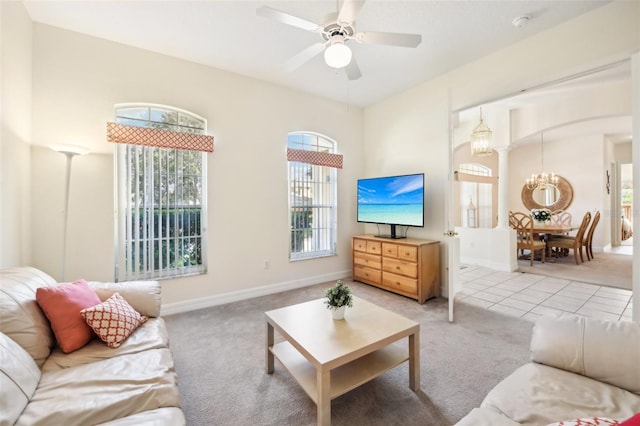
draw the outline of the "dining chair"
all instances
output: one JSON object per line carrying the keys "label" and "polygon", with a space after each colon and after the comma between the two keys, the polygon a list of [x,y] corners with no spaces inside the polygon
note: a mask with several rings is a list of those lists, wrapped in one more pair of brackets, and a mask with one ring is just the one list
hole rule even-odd
{"label": "dining chair", "polygon": [[[518,223],[518,222],[515,218],[514,213],[513,211],[509,211],[509,216],[508,214],[509,220],[509,227],[515,230],[516,230]],[[517,257],[519,257],[522,255],[524,255],[524,251],[522,250],[517,250]],[[517,241],[519,242],[519,237],[517,237]]]}
{"label": "dining chair", "polygon": [[588,261],[594,258],[592,249],[592,245],[593,237],[595,229],[598,224],[600,217],[600,212],[596,211],[591,224],[588,231],[583,239],[583,246],[585,249]]}
{"label": "dining chair", "polygon": [[532,267],[535,254],[536,251],[540,251],[542,264],[545,262],[546,243],[534,237],[534,224],[532,219],[529,214],[520,212],[510,213],[510,225],[513,224],[517,234],[517,252],[524,254],[524,250],[529,250],[530,254],[530,264]]}
{"label": "dining chair", "polygon": [[[571,226],[572,220],[572,215],[567,210],[559,209],[551,212],[551,223],[554,225],[558,225]],[[570,235],[568,231],[562,234],[552,235],[547,235],[547,240]],[[568,255],[568,249],[563,249],[563,255]]]}
{"label": "dining chair", "polygon": [[565,225],[570,226],[572,222],[572,215],[568,211],[561,209],[551,212],[551,223],[555,225]]}
{"label": "dining chair", "polygon": [[514,229],[515,229],[517,225],[517,221],[515,220],[514,213],[513,211],[509,211],[509,226]]}
{"label": "dining chair", "polygon": [[582,250],[583,244],[583,239],[587,228],[591,219],[591,213],[587,211],[584,216],[580,226],[575,236],[563,236],[551,239],[548,242],[551,248],[556,250],[556,259],[561,249],[568,249],[573,250],[576,264],[584,262]]}

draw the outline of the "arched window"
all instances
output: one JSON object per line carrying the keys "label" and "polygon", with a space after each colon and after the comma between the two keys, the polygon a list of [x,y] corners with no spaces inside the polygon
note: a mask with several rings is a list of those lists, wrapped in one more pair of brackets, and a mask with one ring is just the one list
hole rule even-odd
{"label": "arched window", "polygon": [[206,181],[206,154],[198,144],[203,141],[210,142],[213,150],[213,137],[202,136],[206,130],[206,120],[190,112],[167,106],[151,104],[120,104],[115,107],[115,123],[108,123],[108,139],[116,144],[116,169],[117,173],[116,192],[117,207],[116,248],[116,280],[155,279],[198,274],[206,271]]}
{"label": "arched window", "polygon": [[[329,165],[333,156],[327,154],[335,154],[336,148],[336,143],[325,136],[310,132],[293,132],[288,134],[288,171],[290,226],[290,260],[296,260],[336,255],[337,215],[337,172],[335,166]],[[307,151],[310,157],[328,157],[328,161],[315,161],[307,160]]]}
{"label": "arched window", "polygon": [[473,163],[462,163],[459,167],[459,172],[471,175],[478,176],[490,177],[492,174],[492,169],[481,164]]}

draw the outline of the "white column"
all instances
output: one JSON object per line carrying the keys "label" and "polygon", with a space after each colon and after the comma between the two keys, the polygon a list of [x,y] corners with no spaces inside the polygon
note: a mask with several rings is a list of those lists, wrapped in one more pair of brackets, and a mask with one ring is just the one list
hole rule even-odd
{"label": "white column", "polygon": [[498,153],[498,218],[497,228],[502,229],[509,229],[508,213],[509,211],[508,192],[508,184],[509,180],[508,173],[509,169],[508,164],[508,153],[511,147],[507,146],[495,147],[495,149]]}

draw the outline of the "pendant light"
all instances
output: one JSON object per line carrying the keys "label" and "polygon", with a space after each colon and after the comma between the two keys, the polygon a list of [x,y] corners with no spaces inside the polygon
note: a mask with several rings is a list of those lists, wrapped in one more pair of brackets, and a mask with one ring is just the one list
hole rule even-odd
{"label": "pendant light", "polygon": [[484,122],[482,116],[482,110],[480,107],[480,121],[473,131],[471,135],[470,148],[471,146],[471,155],[478,157],[487,156],[493,154],[492,139],[492,132],[488,126]]}
{"label": "pendant light", "polygon": [[558,184],[558,176],[553,173],[546,173],[544,170],[543,142],[543,133],[541,133],[541,172],[538,174],[532,174],[531,177],[527,178],[526,183],[527,188],[531,190],[538,188],[543,191],[547,189],[547,185],[552,184]]}

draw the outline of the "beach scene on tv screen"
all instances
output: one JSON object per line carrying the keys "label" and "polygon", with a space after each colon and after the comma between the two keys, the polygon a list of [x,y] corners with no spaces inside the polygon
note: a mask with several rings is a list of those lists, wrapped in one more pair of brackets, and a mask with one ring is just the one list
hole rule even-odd
{"label": "beach scene on tv screen", "polygon": [[358,181],[358,221],[363,222],[393,224],[413,226],[423,226],[423,216],[424,184],[423,175],[417,175],[399,176],[383,178],[363,179]]}

